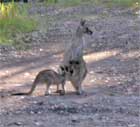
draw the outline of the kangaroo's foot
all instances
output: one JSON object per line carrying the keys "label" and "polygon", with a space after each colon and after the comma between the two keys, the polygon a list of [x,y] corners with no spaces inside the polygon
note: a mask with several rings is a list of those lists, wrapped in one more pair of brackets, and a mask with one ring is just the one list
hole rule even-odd
{"label": "kangaroo's foot", "polygon": [[81,95],[85,92],[81,90],[79,91],[77,91],[76,93],[77,95]]}

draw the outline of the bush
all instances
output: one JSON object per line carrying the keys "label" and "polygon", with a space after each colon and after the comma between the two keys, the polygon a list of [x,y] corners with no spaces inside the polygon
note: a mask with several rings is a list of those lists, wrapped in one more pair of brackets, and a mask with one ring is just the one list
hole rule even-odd
{"label": "bush", "polygon": [[16,34],[24,32],[29,32],[33,31],[36,27],[37,23],[31,18],[28,16],[27,12],[27,8],[23,3],[23,6],[21,6],[13,2],[11,3],[4,4],[0,4],[0,43],[4,44],[8,43],[6,44],[12,43],[13,38]]}

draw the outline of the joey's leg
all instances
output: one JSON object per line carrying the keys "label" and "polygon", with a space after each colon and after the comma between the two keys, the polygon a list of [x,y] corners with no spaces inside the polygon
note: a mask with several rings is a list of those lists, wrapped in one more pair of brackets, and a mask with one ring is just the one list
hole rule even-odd
{"label": "joey's leg", "polygon": [[56,93],[60,93],[59,84],[57,84],[57,88]]}
{"label": "joey's leg", "polygon": [[62,83],[62,90],[60,90],[60,95],[65,95],[65,85],[64,87],[65,83]]}
{"label": "joey's leg", "polygon": [[50,88],[50,84],[46,84],[46,87],[45,96],[47,96],[51,94]]}

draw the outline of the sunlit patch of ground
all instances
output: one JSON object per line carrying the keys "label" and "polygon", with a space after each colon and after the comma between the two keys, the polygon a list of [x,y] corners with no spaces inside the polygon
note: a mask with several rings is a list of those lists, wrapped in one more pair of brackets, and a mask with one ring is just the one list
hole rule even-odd
{"label": "sunlit patch of ground", "polygon": [[87,63],[89,63],[97,61],[103,60],[110,57],[115,56],[121,52],[118,50],[112,50],[110,51],[109,51],[95,52],[90,54],[90,53],[84,56],[84,60],[85,59]]}

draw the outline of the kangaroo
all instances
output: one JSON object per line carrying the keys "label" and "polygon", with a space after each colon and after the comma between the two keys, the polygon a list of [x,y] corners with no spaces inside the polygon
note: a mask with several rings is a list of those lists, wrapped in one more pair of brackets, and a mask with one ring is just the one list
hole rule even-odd
{"label": "kangaroo", "polygon": [[73,39],[71,44],[69,48],[65,51],[63,61],[63,65],[67,66],[71,70],[73,70],[73,74],[68,76],[68,79],[72,84],[76,90],[78,95],[79,95],[83,93],[82,87],[81,85],[87,74],[87,69],[85,60],[83,58],[84,53],[83,55],[83,53],[85,41],[84,36],[85,34],[90,35],[92,35],[93,32],[90,30],[86,24],[86,21],[85,20],[81,20],[79,25],[76,31],[76,35],[74,39]]}
{"label": "kangaroo", "polygon": [[93,32],[90,30],[86,24],[86,21],[82,19],[81,18],[80,24],[77,29],[76,31],[76,35],[75,33],[76,36],[74,36],[70,45],[68,45],[68,48],[66,48],[63,59],[63,65],[68,65],[69,63],[69,61],[73,60],[77,60],[75,61],[82,59],[83,59],[83,53],[85,42],[84,34],[85,36],[85,34],[90,35],[92,35]]}
{"label": "kangaroo", "polygon": [[[59,73],[58,73],[53,70],[44,70],[39,72],[36,77],[31,88],[29,92],[25,93],[14,93],[11,95],[31,95],[35,89],[37,85],[41,83],[41,84],[45,83],[46,85],[46,89],[45,93],[46,97],[48,94],[49,96],[51,92],[50,90],[50,86],[54,84],[57,85],[57,92],[60,92],[60,95],[64,95],[65,93],[65,87],[64,89],[65,82],[66,76],[65,78],[66,73],[65,68],[61,66],[60,65],[60,69]],[[62,85],[62,89],[63,90],[59,91],[59,87],[60,83]],[[72,70],[71,73],[72,75]]]}

